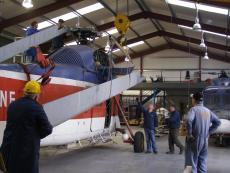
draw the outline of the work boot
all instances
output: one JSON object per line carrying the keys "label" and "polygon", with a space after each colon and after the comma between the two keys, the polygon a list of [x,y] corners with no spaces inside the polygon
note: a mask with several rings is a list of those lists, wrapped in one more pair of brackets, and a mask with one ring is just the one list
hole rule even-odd
{"label": "work boot", "polygon": [[179,154],[182,155],[184,151],[184,147],[182,148],[180,148],[180,150]]}
{"label": "work boot", "polygon": [[173,151],[170,151],[166,152],[166,154],[174,154],[174,152]]}
{"label": "work boot", "polygon": [[155,151],[152,153],[157,154],[158,154],[158,151]]}
{"label": "work boot", "polygon": [[153,153],[151,151],[147,151],[144,153],[148,154]]}

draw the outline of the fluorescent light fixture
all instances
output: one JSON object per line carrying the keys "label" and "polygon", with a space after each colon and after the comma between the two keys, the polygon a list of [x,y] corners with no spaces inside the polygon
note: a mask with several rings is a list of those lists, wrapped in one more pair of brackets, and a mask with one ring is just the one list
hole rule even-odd
{"label": "fluorescent light fixture", "polygon": [[[211,13],[216,13],[224,15],[228,15],[228,10],[227,8],[223,8],[211,6],[209,5],[197,4],[197,8],[202,11],[213,12]],[[196,3],[190,2],[189,2],[181,0],[167,0],[168,3],[174,5],[185,7],[193,9],[196,9],[195,4]]]}
{"label": "fluorescent light fixture", "polygon": [[32,8],[33,6],[33,4],[32,0],[23,0],[22,5],[23,7],[28,8]]}
{"label": "fluorescent light fixture", "polygon": [[[227,37],[230,38],[229,34],[228,36],[226,35],[214,32],[205,30],[200,30],[199,32],[200,32],[204,31],[202,32],[206,33],[219,36],[223,37]],[[188,26],[180,25],[178,25],[178,27],[183,28],[190,30],[193,30],[193,28]]]}
{"label": "fluorescent light fixture", "polygon": [[[84,15],[90,13],[94,11],[100,10],[101,9],[105,7],[100,3],[95,3],[95,4],[82,8],[78,10],[76,10],[79,14]],[[59,19],[64,19],[62,20],[67,21],[74,18],[78,17],[78,15],[73,12],[69,12],[69,13],[64,14],[51,19],[53,21],[57,24]],[[45,21],[38,24],[38,29],[43,29],[47,27],[52,26],[53,24],[47,21]]]}
{"label": "fluorescent light fixture", "polygon": [[[128,48],[134,47],[139,45],[144,44],[144,41],[141,41],[137,42],[127,45]],[[121,50],[120,49],[114,49],[113,52],[117,52]]]}

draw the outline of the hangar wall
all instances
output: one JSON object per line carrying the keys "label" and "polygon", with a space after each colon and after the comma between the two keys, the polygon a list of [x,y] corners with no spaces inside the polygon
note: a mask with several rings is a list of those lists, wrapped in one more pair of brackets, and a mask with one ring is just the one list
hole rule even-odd
{"label": "hangar wall", "polygon": [[[198,55],[192,55],[194,54],[189,55],[188,53],[172,49],[168,49],[163,51],[145,56],[143,62],[143,69],[144,67],[143,75],[147,77],[151,77],[155,78],[156,76],[160,76],[162,75],[165,80],[168,81],[175,81],[182,80],[182,82],[185,78],[186,72],[188,70],[190,71],[191,79],[194,79],[198,77],[199,67],[201,65],[202,74],[201,77],[202,80],[205,80],[209,78],[214,78],[218,77],[218,74],[214,75],[212,74],[208,74],[208,73],[212,73],[214,72],[219,73],[222,69],[229,73],[230,73],[230,63],[219,61],[213,59],[205,60],[201,59],[201,64],[200,64]],[[135,69],[140,70],[140,58],[137,58],[132,61],[135,65]],[[125,62],[121,64],[125,64]]]}

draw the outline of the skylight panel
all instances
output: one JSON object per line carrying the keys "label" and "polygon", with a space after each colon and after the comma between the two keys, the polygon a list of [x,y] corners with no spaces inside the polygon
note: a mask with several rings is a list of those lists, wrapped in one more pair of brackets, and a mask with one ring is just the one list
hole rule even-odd
{"label": "skylight panel", "polygon": [[38,23],[38,28],[39,30],[42,29],[46,28],[53,25],[53,24],[47,21],[43,21],[45,22]]}
{"label": "skylight panel", "polygon": [[[76,11],[79,13],[79,14],[84,15],[101,9],[105,7],[103,5],[99,3],[95,3],[95,4],[90,5],[86,7],[82,8]],[[78,17],[78,15],[73,12],[69,12],[69,13],[64,14],[51,19],[49,20],[55,21],[53,22],[58,23],[59,18],[60,19],[64,19],[62,20],[67,21],[74,18]],[[47,21],[45,21],[38,24],[38,29],[43,29],[53,25],[53,24]]]}
{"label": "skylight panel", "polygon": [[78,15],[72,12],[68,13],[67,13],[63,15],[56,17],[52,19],[50,19],[56,23],[58,23],[59,18],[60,19],[64,19],[62,20],[66,21],[77,17]]}
{"label": "skylight panel", "polygon": [[[127,47],[131,48],[139,45],[144,44],[144,41],[141,41],[137,42],[127,45]],[[113,52],[117,52],[121,50],[120,49],[114,49]]]}
{"label": "skylight panel", "polygon": [[[204,11],[215,13],[221,14],[224,15],[228,15],[228,9],[226,8],[215,7],[213,6],[201,4],[198,3],[197,6],[198,9]],[[181,0],[167,0],[168,3],[173,5],[182,6],[180,7],[185,7],[193,9],[196,9],[195,3],[191,2],[189,2]]]}
{"label": "skylight panel", "polygon": [[96,3],[96,4],[91,5],[78,10],[76,11],[82,15],[84,15],[90,13],[94,11],[100,10],[101,9],[105,7],[100,3]]}

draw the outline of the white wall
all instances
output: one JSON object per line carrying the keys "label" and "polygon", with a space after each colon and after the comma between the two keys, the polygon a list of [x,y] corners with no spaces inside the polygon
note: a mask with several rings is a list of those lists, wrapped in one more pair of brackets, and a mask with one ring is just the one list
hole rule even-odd
{"label": "white wall", "polygon": [[[144,76],[149,77],[149,76],[156,77],[157,75],[161,75],[161,69],[162,71],[163,77],[165,77],[167,81],[172,81],[179,80],[180,76],[181,75],[183,79],[184,79],[186,72],[186,70],[190,70],[191,77],[195,73],[193,72],[197,72],[199,68],[199,57],[196,55],[190,55],[187,53],[172,49],[168,49],[157,53],[148,55],[144,57],[143,65],[144,69]],[[228,63],[211,59],[207,60],[202,60],[201,64],[202,68],[202,72],[206,73],[209,72],[220,72],[219,68],[220,69],[227,69],[229,70],[225,71],[230,73],[230,63]],[[133,60],[134,66],[135,64],[135,69],[140,69],[140,58],[138,58]],[[202,74],[202,80],[206,80],[208,78],[215,78],[218,76],[216,75]],[[126,63],[122,63],[123,65]],[[178,71],[174,71],[177,70],[178,68]]]}

